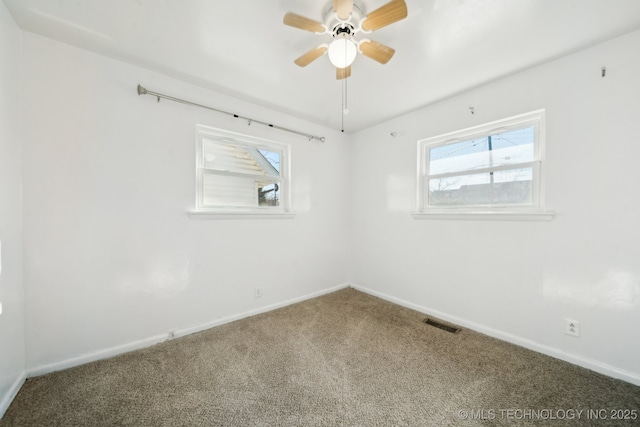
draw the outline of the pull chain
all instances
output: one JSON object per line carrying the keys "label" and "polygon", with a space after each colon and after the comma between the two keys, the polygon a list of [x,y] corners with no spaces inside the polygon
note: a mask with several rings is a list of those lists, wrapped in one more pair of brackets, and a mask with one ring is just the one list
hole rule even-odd
{"label": "pull chain", "polygon": [[347,53],[348,50],[346,46],[351,42],[345,39],[344,58],[344,67],[340,70],[342,70],[342,103],[341,120],[341,132],[344,132],[344,127],[345,117],[349,112],[347,99],[348,93],[347,81],[350,74],[351,68],[351,64],[348,60]]}
{"label": "pull chain", "polygon": [[341,131],[344,132],[344,121],[345,115],[349,114],[347,94],[348,96],[347,78],[344,78],[342,82],[342,127]]}

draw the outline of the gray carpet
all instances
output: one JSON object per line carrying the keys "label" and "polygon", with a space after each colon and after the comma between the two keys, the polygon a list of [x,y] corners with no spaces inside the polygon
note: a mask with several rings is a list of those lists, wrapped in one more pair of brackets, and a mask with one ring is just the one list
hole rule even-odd
{"label": "gray carpet", "polygon": [[554,425],[640,425],[640,420],[611,420],[613,415],[631,415],[640,409],[640,388],[468,330],[452,334],[423,323],[424,315],[351,289],[344,290],[110,359],[27,380],[1,422],[0,426],[333,426]]}

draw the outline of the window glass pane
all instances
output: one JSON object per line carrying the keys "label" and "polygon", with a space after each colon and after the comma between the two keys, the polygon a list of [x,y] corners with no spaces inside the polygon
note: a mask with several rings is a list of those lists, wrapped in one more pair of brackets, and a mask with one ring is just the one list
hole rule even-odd
{"label": "window glass pane", "polygon": [[260,154],[262,158],[268,162],[269,166],[273,168],[272,172],[276,172],[274,174],[280,176],[280,165],[281,161],[280,158],[281,156],[279,152],[271,151],[263,149],[257,149],[258,153]]}
{"label": "window glass pane", "polygon": [[290,148],[287,144],[255,138],[205,126],[198,125],[196,200],[196,209],[205,212],[230,214],[239,213],[254,213],[258,214],[285,213],[290,212]]}
{"label": "window glass pane", "polygon": [[280,200],[280,186],[278,183],[264,182],[258,182],[258,200],[259,206],[279,206]]}
{"label": "window glass pane", "polygon": [[268,176],[280,176],[280,153],[271,151],[258,149],[253,147],[231,144],[218,141],[203,139],[203,166],[206,168],[221,171],[249,174]]}
{"label": "window glass pane", "polygon": [[532,186],[533,172],[532,167],[486,173],[462,175],[451,177],[430,179],[428,185],[428,198],[430,206],[504,205],[502,204],[516,205],[521,204],[526,205],[532,203]]}
{"label": "window glass pane", "polygon": [[203,206],[257,206],[257,194],[255,180],[249,177],[243,177],[203,174]]}
{"label": "window glass pane", "polygon": [[237,176],[232,176],[213,174],[203,174],[203,206],[226,206],[245,207],[268,206],[280,206],[280,184],[271,180],[257,180],[251,177]]}
{"label": "window glass pane", "polygon": [[506,131],[498,134],[454,143],[429,149],[429,173],[433,175],[451,172],[467,171],[498,166],[529,162],[534,160],[534,126],[525,128]]}

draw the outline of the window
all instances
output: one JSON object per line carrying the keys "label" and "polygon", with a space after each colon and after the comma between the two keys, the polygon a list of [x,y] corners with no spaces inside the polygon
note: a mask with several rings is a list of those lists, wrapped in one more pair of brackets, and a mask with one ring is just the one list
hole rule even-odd
{"label": "window", "polygon": [[485,215],[521,215],[549,217],[553,213],[544,211],[541,192],[544,131],[544,109],[534,112],[419,141],[418,206],[417,216],[435,214],[439,216],[480,214]]}
{"label": "window", "polygon": [[242,215],[280,215],[290,212],[289,181],[289,146],[284,144],[203,126],[197,126],[197,140],[196,213]]}

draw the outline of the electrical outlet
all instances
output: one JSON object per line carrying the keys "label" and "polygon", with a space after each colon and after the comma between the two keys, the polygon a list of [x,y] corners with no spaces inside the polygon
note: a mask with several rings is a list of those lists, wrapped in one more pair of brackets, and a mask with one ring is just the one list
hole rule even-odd
{"label": "electrical outlet", "polygon": [[581,336],[580,335],[580,322],[575,320],[569,319],[567,319],[569,318],[565,319],[565,334],[577,337]]}
{"label": "electrical outlet", "polygon": [[255,297],[256,299],[261,298],[262,294],[262,289],[258,287],[259,288],[255,288]]}

